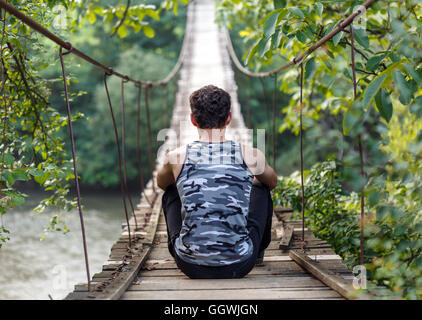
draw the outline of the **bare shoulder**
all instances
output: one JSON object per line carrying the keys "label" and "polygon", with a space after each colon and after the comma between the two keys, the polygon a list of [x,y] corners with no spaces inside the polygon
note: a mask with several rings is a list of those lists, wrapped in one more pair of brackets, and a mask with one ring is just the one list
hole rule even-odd
{"label": "bare shoulder", "polygon": [[186,154],[186,145],[184,145],[170,151],[166,154],[166,159],[168,162],[169,163],[173,165],[178,165],[183,164]]}

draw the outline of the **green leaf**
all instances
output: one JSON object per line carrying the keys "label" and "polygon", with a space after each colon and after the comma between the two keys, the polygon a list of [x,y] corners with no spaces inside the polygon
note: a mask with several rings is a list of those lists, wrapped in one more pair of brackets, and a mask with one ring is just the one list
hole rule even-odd
{"label": "green leaf", "polygon": [[337,46],[341,39],[342,39],[344,32],[340,32],[338,33],[332,38],[333,40],[334,45]]}
{"label": "green leaf", "polygon": [[94,12],[95,11],[89,11],[88,14],[88,18],[90,23],[93,24],[96,22],[96,16]]}
{"label": "green leaf", "polygon": [[29,174],[30,174],[35,177],[42,176],[44,175],[44,172],[41,170],[35,168],[31,168],[28,170]]}
{"label": "green leaf", "polygon": [[393,80],[396,86],[396,88],[399,93],[399,101],[404,105],[408,105],[410,102],[412,97],[412,93],[403,75],[400,70],[394,70],[392,73]]}
{"label": "green leaf", "polygon": [[12,197],[14,204],[18,206],[24,205],[25,201],[25,200],[24,196],[23,196],[19,194],[13,194]]}
{"label": "green leaf", "polygon": [[142,28],[144,34],[149,38],[153,38],[155,36],[155,32],[152,28],[148,26],[144,26],[143,29]]}
{"label": "green leaf", "polygon": [[318,2],[314,5],[316,5],[316,12],[320,18],[321,16],[322,18],[322,15],[324,7],[322,3]]}
{"label": "green leaf", "polygon": [[159,16],[158,12],[152,9],[147,9],[145,12],[146,14],[155,20],[160,20],[160,16]]}
{"label": "green leaf", "polygon": [[275,11],[268,16],[264,23],[264,35],[268,37],[274,34],[277,23],[278,17],[280,13],[279,11]]}
{"label": "green leaf", "polygon": [[24,169],[16,169],[12,172],[14,179],[15,180],[28,181],[29,179],[29,178]]}
{"label": "green leaf", "polygon": [[302,10],[297,7],[289,7],[288,9],[290,12],[303,19],[305,18],[303,13]]}
{"label": "green leaf", "polygon": [[388,122],[389,122],[392,116],[393,110],[392,102],[386,89],[382,88],[382,89],[378,91],[377,95],[375,96],[376,108],[382,117]]}
{"label": "green leaf", "polygon": [[410,65],[406,63],[403,64],[403,65],[405,69],[407,74],[409,75],[418,83],[419,87],[422,87],[422,76]]}
{"label": "green leaf", "polygon": [[314,76],[317,70],[315,61],[314,57],[312,57],[306,62],[305,67],[305,77],[306,81],[311,81]]}
{"label": "green leaf", "polygon": [[8,181],[7,182],[9,186],[13,186],[13,185],[15,181],[15,180],[12,173],[8,170],[6,170],[3,172],[3,176],[2,180]]}
{"label": "green leaf", "polygon": [[386,57],[386,54],[382,54],[384,55],[377,55],[370,58],[368,60],[366,64],[366,70],[368,71],[372,71],[376,70],[379,66],[380,62]]}
{"label": "green leaf", "polygon": [[296,37],[301,43],[305,43],[307,42],[307,38],[305,34],[302,30],[298,30],[296,33]]}
{"label": "green leaf", "polygon": [[127,29],[125,25],[121,25],[118,30],[117,33],[118,34],[120,38],[125,38],[127,35]]}
{"label": "green leaf", "polygon": [[365,29],[361,28],[357,28],[353,27],[355,39],[360,45],[366,49],[370,48],[369,47],[369,39]]}
{"label": "green leaf", "polygon": [[284,0],[275,0],[273,1],[274,5],[274,8],[277,9],[284,8],[286,5],[286,1]]}
{"label": "green leaf", "polygon": [[270,50],[271,46],[271,37],[265,37],[261,39],[261,40],[258,44],[258,46],[257,51],[260,56],[261,57],[262,57]]}
{"label": "green leaf", "polygon": [[364,109],[367,109],[372,102],[374,98],[378,92],[387,76],[388,75],[383,73],[374,78],[374,79],[368,86],[365,91],[363,95],[363,105]]}
{"label": "green leaf", "polygon": [[415,263],[416,268],[421,269],[422,265],[422,256],[417,257],[414,261],[414,265]]}
{"label": "green leaf", "polygon": [[253,56],[255,55],[258,49],[258,46],[261,40],[260,40],[255,43],[255,44],[250,50],[246,59],[244,63],[246,65],[248,65]]}
{"label": "green leaf", "polygon": [[13,155],[9,153],[5,153],[4,156],[4,164],[8,166],[14,165],[13,164],[15,160],[14,156]]}

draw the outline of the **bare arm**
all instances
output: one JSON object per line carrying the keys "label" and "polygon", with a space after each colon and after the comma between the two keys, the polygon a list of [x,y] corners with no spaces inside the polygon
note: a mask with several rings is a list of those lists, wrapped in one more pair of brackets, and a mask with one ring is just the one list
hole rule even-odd
{"label": "bare arm", "polygon": [[259,149],[248,147],[250,146],[244,146],[243,153],[244,151],[244,158],[245,162],[252,173],[256,178],[258,180],[262,183],[268,186],[269,189],[274,189],[277,184],[277,175],[271,166],[269,166],[265,158],[265,156]]}
{"label": "bare arm", "polygon": [[160,168],[157,173],[157,184],[161,189],[165,190],[167,187],[176,182],[176,178],[179,174],[182,168],[186,153],[186,146],[183,146],[168,152],[165,154],[164,163]]}
{"label": "bare arm", "polygon": [[165,161],[161,168],[158,170],[157,175],[157,184],[161,189],[166,190],[167,187],[174,183],[175,183],[175,179],[173,173],[172,165],[170,163],[168,154],[166,154],[165,157]]}

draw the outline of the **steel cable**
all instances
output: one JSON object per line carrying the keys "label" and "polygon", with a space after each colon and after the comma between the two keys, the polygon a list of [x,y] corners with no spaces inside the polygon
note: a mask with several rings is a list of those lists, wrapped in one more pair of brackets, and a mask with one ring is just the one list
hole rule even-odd
{"label": "steel cable", "polygon": [[70,53],[73,47],[70,45],[71,50],[63,54],[63,47],[60,47],[59,54],[63,77],[66,106],[69,130],[73,163],[74,178],[75,182],[77,197],[77,201],[79,213],[82,235],[84,253],[86,270],[88,283],[88,291],[91,291],[91,287],[89,266],[86,239],[84,220],[82,209],[80,191],[75,151],[74,135],[73,130],[71,114],[69,95],[66,75],[66,71],[63,56]]}

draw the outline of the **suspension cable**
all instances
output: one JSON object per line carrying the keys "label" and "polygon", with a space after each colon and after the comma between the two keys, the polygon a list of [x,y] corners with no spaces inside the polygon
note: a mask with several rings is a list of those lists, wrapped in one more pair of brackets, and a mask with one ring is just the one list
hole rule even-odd
{"label": "suspension cable", "polygon": [[136,155],[138,166],[139,175],[142,192],[146,200],[149,204],[152,209],[153,205],[153,204],[150,200],[145,191],[145,185],[144,178],[141,161],[140,150],[140,130],[141,124],[140,120],[141,112],[141,107],[142,87],[138,85],[137,106],[137,115],[136,136]]}
{"label": "suspension cable", "polygon": [[[122,150],[122,154],[123,172],[123,176],[125,191],[127,197],[132,210],[132,214],[134,218],[135,224],[135,229],[138,229],[137,219],[136,217],[134,208],[131,196],[128,188],[127,179],[126,153],[125,149],[126,145],[125,140],[126,133],[125,122],[125,98],[124,85],[127,81],[123,79],[121,81],[121,128]],[[130,228],[130,225],[128,225],[128,228]]]}
{"label": "suspension cable", "polygon": [[126,220],[128,228],[129,247],[131,247],[131,231],[129,225],[129,220],[128,216],[126,200],[124,184],[123,180],[122,167],[122,161],[119,137],[117,126],[113,110],[113,108],[108,87],[107,82],[107,77],[110,75],[106,73],[104,75],[104,84],[108,102],[111,116],[115,135],[116,146],[118,155],[119,177],[120,183],[121,195],[125,213]]}
{"label": "suspension cable", "polygon": [[[261,84],[262,92],[264,99],[265,108],[266,118],[266,122],[268,126],[270,122],[269,105],[269,104],[267,96],[265,90],[265,85],[264,78],[260,76],[259,80]],[[269,138],[267,137],[265,137],[265,143],[266,149],[270,150],[269,149]]]}
{"label": "suspension cable", "polygon": [[304,251],[305,247],[305,213],[304,215],[305,209],[305,200],[304,181],[304,177],[303,170],[304,172],[303,159],[303,104],[303,63],[301,63],[300,66],[300,106],[299,104],[300,112],[300,167],[301,181],[301,185],[302,215],[302,248]]}
{"label": "suspension cable", "polygon": [[[364,227],[365,211],[364,186],[362,186],[360,194],[360,204],[361,210],[360,214],[361,218],[360,225],[360,256],[359,254],[360,265],[364,265]],[[352,68],[353,84],[354,100],[358,99],[357,98],[357,85],[356,76],[355,57],[354,53],[355,49],[354,40],[354,34],[353,23],[350,25],[351,51],[351,64]],[[361,134],[358,134],[358,144],[360,160],[360,169],[362,177],[366,176],[365,175],[364,169],[363,150]]]}
{"label": "suspension cable", "polygon": [[274,74],[274,79],[273,98],[272,112],[273,114],[272,133],[272,147],[273,167],[276,172],[276,124],[276,101],[277,83],[277,79],[278,73]]}
{"label": "suspension cable", "polygon": [[[341,21],[334,29],[315,43],[308,49],[301,54],[293,58],[293,60],[273,70],[266,72],[253,72],[245,68],[241,63],[237,57],[235,53],[229,32],[226,27],[225,31],[226,43],[230,56],[233,61],[235,65],[241,72],[246,74],[252,77],[257,77],[259,78],[268,77],[287,69],[296,64],[300,62],[310,54],[319,48],[341,31],[346,27],[350,25],[354,19],[356,17],[362,13],[358,10],[351,14],[346,18]],[[379,0],[368,0],[361,5],[366,9]]]}
{"label": "suspension cable", "polygon": [[[1,48],[0,54],[1,60],[1,72],[2,80],[0,92],[4,101],[4,111],[5,113],[3,119],[2,142],[1,167],[0,173],[3,180],[4,167],[5,161],[6,137],[7,115],[8,110],[7,106],[6,97],[4,93],[6,82],[6,72],[3,60],[4,46],[4,40],[6,32],[5,30],[7,11],[4,12],[3,21]],[[0,199],[2,194],[2,182],[0,182]],[[3,223],[0,224],[3,226]]]}
{"label": "suspension cable", "polygon": [[[148,95],[150,87],[152,86],[148,85],[145,88],[145,95],[144,93],[145,99],[145,105],[147,121],[148,139],[148,148],[149,162],[151,174],[152,175],[153,173],[154,166],[153,157],[152,136],[151,125],[149,107],[149,95]],[[155,186],[154,179],[152,179],[152,187],[154,194],[155,192]]]}
{"label": "suspension cable", "polygon": [[191,5],[188,6],[188,16],[184,38],[181,51],[180,50],[178,61],[172,70],[166,77],[161,80],[155,81],[142,81],[134,79],[124,74],[118,72],[94,59],[88,55],[73,47],[70,43],[65,41],[32,19],[9,4],[4,0],[0,0],[0,8],[4,9],[11,14],[36,31],[40,33],[65,49],[105,72],[109,75],[113,75],[133,83],[140,85],[144,85],[159,86],[164,85],[172,79],[177,73],[184,61],[186,56],[188,41],[191,36],[192,25],[191,27],[192,16]]}
{"label": "suspension cable", "polygon": [[70,103],[68,89],[65,66],[63,56],[70,53],[72,49],[70,45],[70,51],[63,53],[63,47],[60,47],[59,52],[60,61],[62,69],[65,96],[69,130],[70,139],[73,162],[73,169],[74,173],[77,197],[77,201],[79,213],[82,235],[84,253],[86,270],[88,283],[88,291],[91,291],[91,287],[88,257],[84,220],[82,209],[79,182],[75,152],[75,147],[73,130],[71,114]]}

